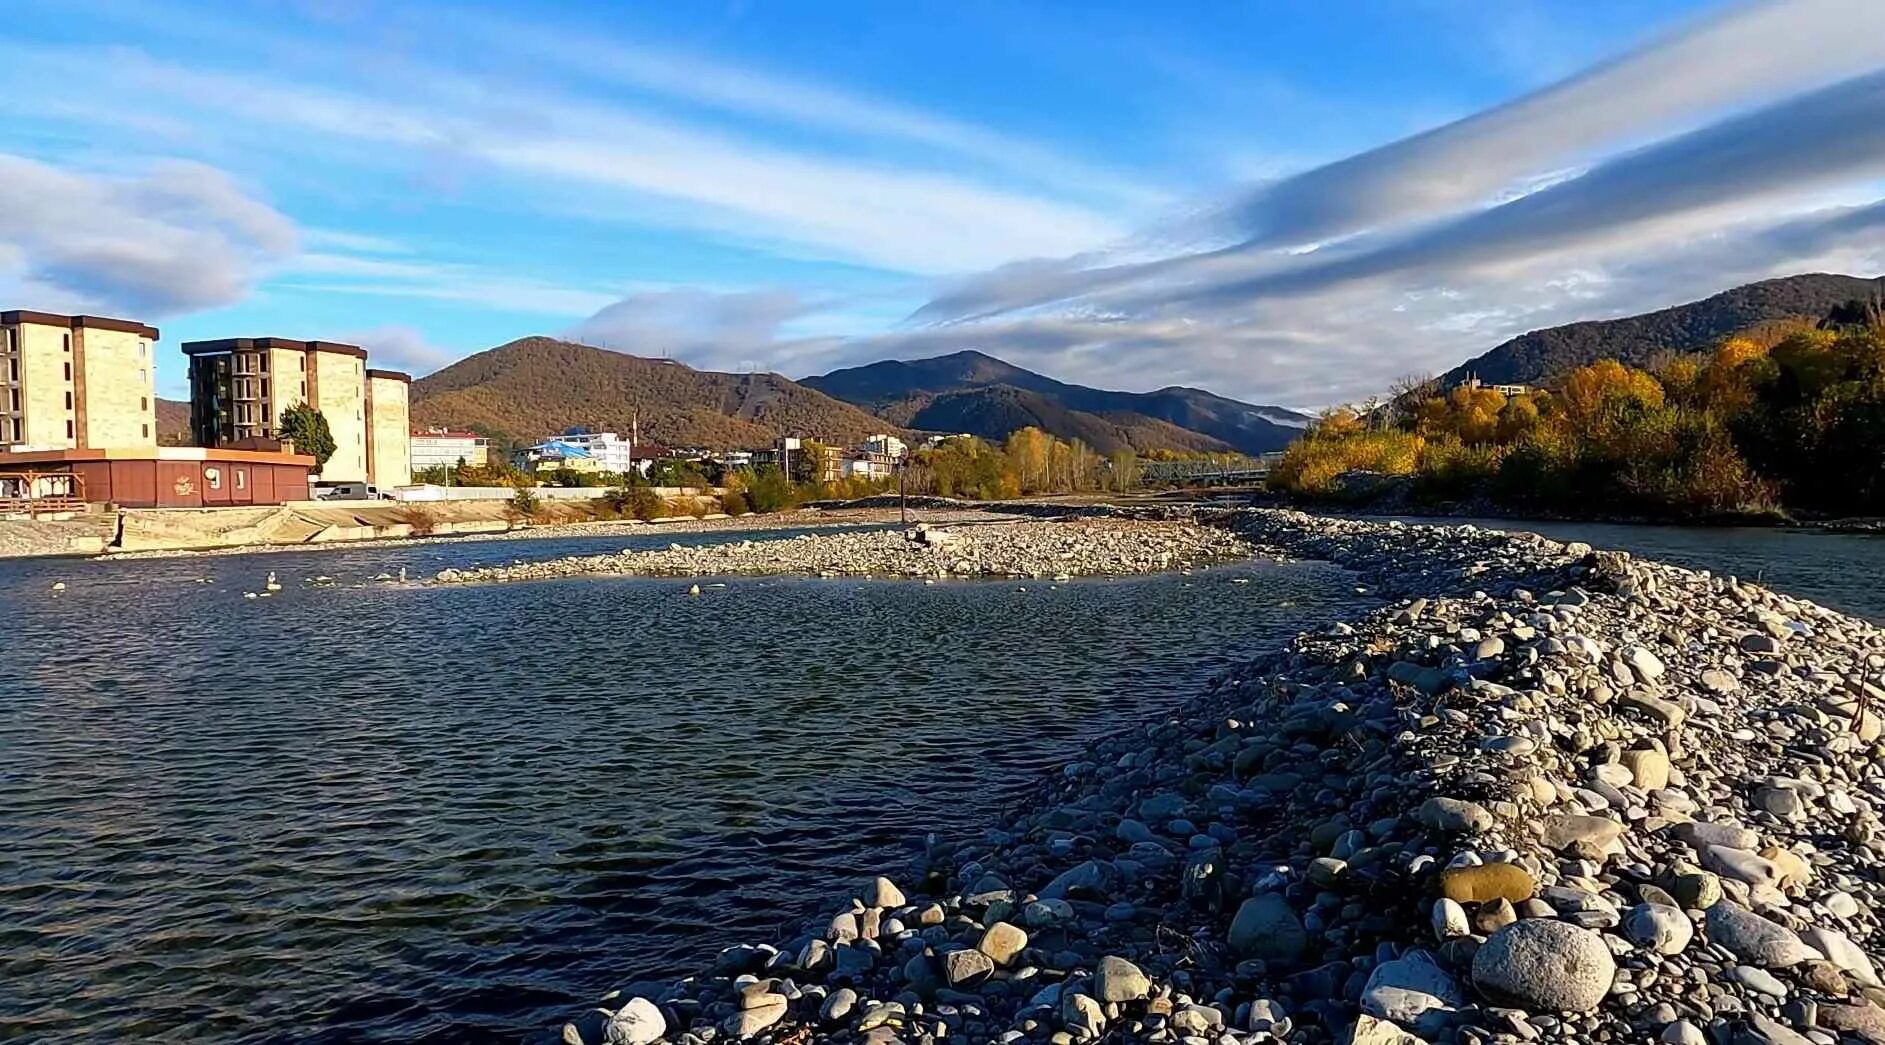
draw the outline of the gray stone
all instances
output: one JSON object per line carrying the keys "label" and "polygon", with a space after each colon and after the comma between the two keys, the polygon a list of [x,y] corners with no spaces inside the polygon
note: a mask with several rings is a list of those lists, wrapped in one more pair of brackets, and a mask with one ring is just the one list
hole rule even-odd
{"label": "gray stone", "polygon": [[1433,797],[1425,801],[1419,808],[1417,816],[1421,823],[1436,830],[1458,833],[1469,832],[1481,833],[1491,830],[1495,823],[1490,813],[1476,803],[1449,797]]}
{"label": "gray stone", "polygon": [[883,908],[897,907],[906,904],[906,898],[899,888],[889,879],[879,875],[866,887],[860,899],[866,907]]}
{"label": "gray stone", "polygon": [[666,1032],[666,1021],[660,1009],[652,1002],[642,997],[633,997],[613,1015],[604,1028],[604,1041],[610,1045],[649,1045],[663,1037]]}
{"label": "gray stone", "polygon": [[1399,959],[1383,963],[1375,968],[1366,982],[1359,1002],[1363,1012],[1409,1027],[1438,1025],[1435,1019],[1465,1004],[1465,998],[1457,982],[1423,951],[1414,950]]}
{"label": "gray stone", "polygon": [[1710,941],[1725,948],[1747,963],[1765,968],[1783,968],[1822,956],[1802,941],[1793,931],[1726,900],[1709,907],[1705,920],[1705,928]]}
{"label": "gray stone", "polygon": [[979,950],[959,949],[945,953],[942,957],[945,978],[951,987],[972,986],[987,978],[994,971],[994,961]]}
{"label": "gray stone", "polygon": [[1678,954],[1687,947],[1693,936],[1693,925],[1681,910],[1656,904],[1644,903],[1631,908],[1623,921],[1622,927],[1626,935],[1637,944],[1662,955]]}
{"label": "gray stone", "polygon": [[1272,961],[1293,962],[1300,959],[1307,947],[1308,937],[1301,920],[1285,898],[1275,893],[1263,893],[1244,902],[1233,919],[1228,935],[1228,941],[1232,950],[1240,955]]}
{"label": "gray stone", "polygon": [[1403,1030],[1392,1022],[1379,1019],[1364,1013],[1358,1017],[1356,1022],[1350,1029],[1345,1039],[1346,1045],[1427,1045],[1425,1040]]}
{"label": "gray stone", "polygon": [[820,1010],[820,1017],[827,1022],[837,1022],[847,1017],[857,1004],[860,995],[853,989],[848,987],[842,987],[832,993],[826,1000]]}
{"label": "gray stone", "polygon": [[768,995],[765,1003],[738,1010],[726,1019],[721,1026],[722,1032],[738,1038],[752,1037],[774,1025],[784,1018],[787,1011],[787,999],[780,995]]}
{"label": "gray stone", "polygon": [[1543,825],[1541,841],[1549,850],[1562,851],[1575,845],[1586,845],[1598,851],[1607,850],[1615,844],[1623,831],[1624,825],[1608,818],[1574,814],[1560,814],[1548,818]]}
{"label": "gray stone", "polygon": [[1880,978],[1871,960],[1861,947],[1839,930],[1821,925],[1813,925],[1800,934],[1802,941],[1819,952],[1858,983],[1872,987],[1881,987]]}
{"label": "gray stone", "polygon": [[1524,919],[1496,931],[1478,950],[1472,959],[1472,978],[1475,986],[1497,998],[1509,999],[1531,1008],[1584,1013],[1596,1007],[1607,994],[1616,975],[1616,963],[1599,933],[1565,923],[1540,919]]}
{"label": "gray stone", "polygon": [[1108,1002],[1123,1002],[1144,999],[1151,991],[1151,981],[1139,967],[1123,958],[1108,955],[1101,959],[1094,975],[1094,989],[1100,1000]]}
{"label": "gray stone", "polygon": [[1645,683],[1657,681],[1665,674],[1666,668],[1658,657],[1645,647],[1639,645],[1626,647],[1621,653],[1622,659],[1639,679]]}
{"label": "gray stone", "polygon": [[998,966],[1008,966],[1018,958],[1027,945],[1028,935],[1022,929],[1006,922],[998,922],[986,929],[976,947]]}

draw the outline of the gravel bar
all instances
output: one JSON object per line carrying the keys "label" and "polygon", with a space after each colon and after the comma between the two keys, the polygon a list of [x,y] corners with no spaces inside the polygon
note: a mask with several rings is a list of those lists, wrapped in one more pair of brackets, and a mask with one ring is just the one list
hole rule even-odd
{"label": "gravel bar", "polygon": [[[711,968],[679,982],[632,982],[562,1029],[566,1042],[996,1042],[1353,1043],[1647,1042],[1718,1045],[1885,1042],[1885,989],[1878,974],[1885,777],[1879,766],[1885,637],[1875,626],[1749,583],[1518,533],[1344,520],[1262,509],[1197,515],[1267,554],[1335,561],[1388,600],[1379,610],[1321,628],[1219,680],[1192,702],[1083,750],[981,838],[934,840],[920,867],[833,886],[829,915],[723,950]],[[1217,547],[1187,536],[1149,558]],[[671,552],[646,562],[684,571],[697,561]]]}

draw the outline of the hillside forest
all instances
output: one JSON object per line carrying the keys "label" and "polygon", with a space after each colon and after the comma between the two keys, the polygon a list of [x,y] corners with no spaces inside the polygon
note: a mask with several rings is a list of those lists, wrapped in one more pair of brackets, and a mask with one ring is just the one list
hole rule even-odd
{"label": "hillside forest", "polygon": [[1819,323],[1769,324],[1723,338],[1705,351],[1678,355],[1644,370],[1608,358],[1573,369],[1541,388],[1512,396],[1466,383],[1443,391],[1436,382],[1407,382],[1391,402],[1370,410],[1339,409],[1322,415],[1286,452],[1269,479],[1273,488],[1307,500],[1376,501],[1399,498],[1413,504],[1481,499],[1500,506],[1576,514],[1621,514],[1674,519],[1885,514],[1885,326],[1876,302],[1854,302]]}

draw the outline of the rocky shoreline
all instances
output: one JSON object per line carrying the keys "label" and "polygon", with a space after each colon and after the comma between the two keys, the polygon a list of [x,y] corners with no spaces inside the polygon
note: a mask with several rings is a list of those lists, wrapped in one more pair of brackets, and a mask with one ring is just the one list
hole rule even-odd
{"label": "rocky shoreline", "polygon": [[1357,620],[1334,623],[1223,678],[1190,704],[1091,747],[982,838],[937,842],[901,887],[886,878],[852,884],[826,918],[723,951],[712,969],[677,983],[632,983],[562,1030],[568,1042],[1036,1042],[1329,1043],[1651,1042],[1713,1045],[1885,1042],[1885,988],[1878,975],[1885,778],[1879,767],[1885,633],[1868,624],[1747,583],[1517,533],[1331,519],[1257,508],[1210,517],[1264,553],[1343,564],[1393,602]]}
{"label": "rocky shoreline", "polygon": [[904,577],[915,578],[982,577],[1067,579],[1078,576],[1120,576],[1192,568],[1250,555],[1248,543],[1226,528],[1200,525],[1185,519],[1130,519],[1079,514],[1056,519],[1003,522],[923,529],[809,534],[783,540],[744,541],[706,546],[671,545],[664,549],[555,559],[481,568],[440,570],[433,580],[440,584],[514,582],[578,576],[666,576],[779,575]]}

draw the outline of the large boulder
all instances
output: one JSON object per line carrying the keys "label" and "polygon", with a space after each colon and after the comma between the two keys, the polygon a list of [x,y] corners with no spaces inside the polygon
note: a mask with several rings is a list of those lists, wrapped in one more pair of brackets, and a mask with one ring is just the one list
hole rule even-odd
{"label": "large boulder", "polygon": [[1264,893],[1245,901],[1234,917],[1228,933],[1228,941],[1232,950],[1239,955],[1277,962],[1293,962],[1300,959],[1307,947],[1308,937],[1300,919],[1284,897],[1275,893]]}
{"label": "large boulder", "polygon": [[1472,958],[1472,979],[1475,986],[1495,999],[1511,1001],[1529,1008],[1553,1011],[1582,1012],[1593,1010],[1608,993],[1616,974],[1616,962],[1599,933],[1563,922],[1535,918],[1519,920],[1494,932]]}

